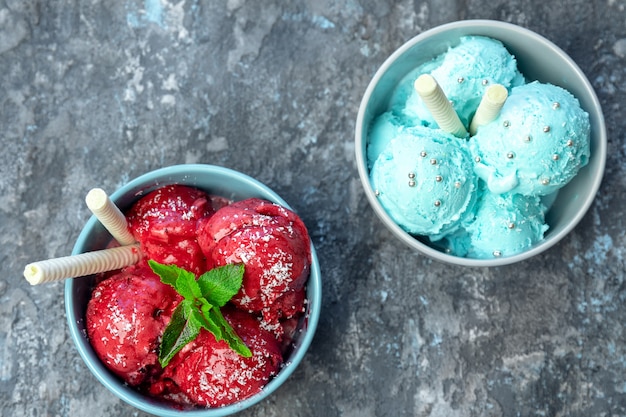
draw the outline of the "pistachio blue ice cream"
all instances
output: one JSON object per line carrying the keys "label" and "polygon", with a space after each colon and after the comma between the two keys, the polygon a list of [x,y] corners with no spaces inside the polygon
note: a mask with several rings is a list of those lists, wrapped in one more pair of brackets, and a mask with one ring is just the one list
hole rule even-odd
{"label": "pistachio blue ice cream", "polygon": [[473,170],[473,163],[465,141],[438,129],[417,126],[397,132],[374,162],[370,175],[371,183],[381,204],[392,219],[402,228],[409,233],[417,235],[428,235],[433,242],[458,229],[472,212],[476,199],[477,178]]}
{"label": "pistachio blue ice cream", "polygon": [[494,84],[500,84],[509,90],[513,87],[521,85],[525,82],[523,75],[518,71],[516,59],[508,51],[500,41],[480,36],[466,36],[461,38],[459,44],[451,48],[445,53],[415,70],[403,81],[404,85],[397,89],[397,97],[391,102],[400,104],[404,95],[406,97],[403,108],[397,110],[408,118],[427,126],[438,127],[436,122],[418,94],[413,90],[413,83],[421,74],[430,74],[438,83],[447,97],[451,102],[461,121],[467,128],[487,88]]}
{"label": "pistachio blue ice cream", "polygon": [[509,192],[527,195],[544,195],[551,194],[565,185],[588,163],[590,155],[590,126],[589,115],[581,108],[578,100],[570,93],[564,89],[555,85],[533,82],[512,89],[497,119],[486,125],[478,128],[476,135],[470,138],[470,148],[477,162],[476,173],[486,182],[490,192],[501,193]]}

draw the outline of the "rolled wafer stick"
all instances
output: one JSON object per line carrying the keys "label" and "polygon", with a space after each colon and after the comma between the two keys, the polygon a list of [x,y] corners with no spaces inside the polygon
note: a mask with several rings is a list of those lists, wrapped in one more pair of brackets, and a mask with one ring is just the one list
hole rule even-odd
{"label": "rolled wafer stick", "polygon": [[475,135],[478,127],[485,125],[489,123],[497,118],[508,96],[508,91],[503,85],[497,84],[493,84],[485,91],[478,108],[470,124],[470,135]]}
{"label": "rolled wafer stick", "polygon": [[414,87],[423,100],[426,106],[441,129],[458,137],[463,137],[467,136],[467,131],[441,88],[435,79],[430,74],[423,74],[415,80]]}
{"label": "rolled wafer stick", "polygon": [[80,277],[105,272],[111,271],[135,264],[140,260],[142,255],[138,244],[118,247],[52,259],[36,262],[26,265],[24,272],[24,276],[31,285],[35,285],[62,280],[67,278]]}
{"label": "rolled wafer stick", "polygon": [[117,241],[123,246],[132,244],[136,242],[135,238],[129,230],[125,216],[115,204],[110,199],[103,189],[95,188],[90,190],[85,199],[87,205],[92,212]]}

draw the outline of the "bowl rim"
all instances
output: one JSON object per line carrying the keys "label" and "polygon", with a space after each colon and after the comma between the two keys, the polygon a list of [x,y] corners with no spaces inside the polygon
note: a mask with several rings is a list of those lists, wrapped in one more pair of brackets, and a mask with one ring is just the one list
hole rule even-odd
{"label": "bowl rim", "polygon": [[[316,332],[321,311],[322,286],[319,262],[314,246],[311,240],[311,265],[310,274],[307,284],[308,313],[306,317],[306,331],[277,375],[272,378],[257,394],[236,403],[216,408],[199,408],[179,410],[165,403],[160,402],[140,393],[117,378],[98,360],[94,361],[95,353],[86,336],[78,327],[79,318],[72,299],[76,281],[82,278],[68,278],[65,282],[64,293],[66,317],[71,338],[83,361],[96,379],[118,398],[140,410],[162,417],[217,417],[228,416],[250,407],[264,400],[280,387],[293,373],[304,357],[311,344]],[[245,184],[255,190],[266,199],[293,210],[285,200],[265,184],[243,173],[224,167],[207,164],[180,164],[157,169],[145,173],[126,183],[110,195],[111,201],[116,202],[130,191],[146,184],[152,185],[172,175],[175,176],[183,174],[218,175],[225,176]],[[90,233],[99,222],[93,214],[88,220],[78,236],[72,252],[73,255],[81,253]],[[158,186],[172,184],[164,181]]]}
{"label": "bowl rim", "polygon": [[[512,264],[525,260],[545,251],[557,243],[570,232],[583,218],[593,202],[602,181],[606,163],[607,141],[606,127],[601,106],[595,91],[586,76],[577,64],[559,47],[548,39],[529,29],[510,23],[495,20],[481,19],[471,19],[446,23],[427,30],[410,39],[393,52],[377,70],[367,87],[360,103],[357,115],[355,131],[355,150],[358,174],[367,198],[376,215],[392,233],[404,243],[430,258],[448,264],[473,267],[492,267]],[[444,253],[420,241],[405,231],[392,220],[378,200],[371,186],[365,153],[367,141],[363,127],[369,100],[378,83],[395,61],[416,45],[433,36],[447,31],[461,29],[479,32],[486,27],[516,33],[535,42],[544,44],[564,60],[577,75],[592,102],[600,131],[596,132],[599,152],[592,157],[596,159],[598,175],[594,176],[590,191],[580,203],[580,207],[573,218],[563,229],[525,251],[511,256],[488,259],[467,258]]]}

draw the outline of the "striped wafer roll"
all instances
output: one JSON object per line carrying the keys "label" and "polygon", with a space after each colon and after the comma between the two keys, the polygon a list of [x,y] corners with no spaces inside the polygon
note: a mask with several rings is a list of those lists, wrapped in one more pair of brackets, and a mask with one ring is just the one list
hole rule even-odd
{"label": "striped wafer roll", "polygon": [[35,285],[62,280],[67,278],[80,277],[119,269],[137,263],[141,258],[141,254],[138,243],[132,245],[119,247],[84,253],[82,254],[50,259],[29,264],[25,267],[24,276],[31,285]]}
{"label": "striped wafer roll", "polygon": [[494,84],[487,89],[471,122],[470,127],[470,134],[472,135],[476,134],[477,128],[489,123],[497,118],[508,96],[508,92],[506,88],[499,84]]}
{"label": "striped wafer roll", "polygon": [[87,206],[120,245],[129,245],[137,242],[131,232],[129,231],[125,215],[120,210],[110,199],[106,193],[101,188],[95,188],[90,190],[85,199]]}
{"label": "striped wafer roll", "polygon": [[437,123],[441,129],[458,137],[467,137],[467,131],[461,121],[445,94],[435,79],[430,74],[423,74],[414,82],[414,87]]}

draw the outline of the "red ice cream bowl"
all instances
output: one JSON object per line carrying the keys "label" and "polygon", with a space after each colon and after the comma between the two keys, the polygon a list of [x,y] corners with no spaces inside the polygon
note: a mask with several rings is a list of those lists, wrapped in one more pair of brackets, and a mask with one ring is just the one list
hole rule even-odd
{"label": "red ice cream bowl", "polygon": [[[315,250],[311,243],[311,252],[312,262],[306,288],[307,302],[306,311],[301,321],[293,343],[293,348],[284,359],[284,366],[259,393],[236,403],[218,408],[181,408],[143,394],[129,386],[107,369],[97,356],[87,337],[85,317],[88,302],[95,284],[95,277],[73,278],[66,280],[65,289],[66,314],[71,337],[81,357],[94,376],[117,397],[140,410],[157,416],[166,417],[182,416],[215,417],[232,415],[260,402],[269,396],[288,379],[303,359],[312,341],[318,322],[321,309],[321,282],[320,269]],[[193,164],[168,167],[149,172],[131,181],[110,195],[113,202],[123,211],[144,195],[160,187],[171,184],[180,184],[196,187],[212,194],[235,200],[241,200],[254,197],[265,199],[291,209],[287,202],[265,185],[246,175],[230,169],[211,165]],[[73,255],[105,248],[111,239],[110,235],[94,216],[88,220],[73,249]]]}
{"label": "red ice cream bowl", "polygon": [[[593,88],[583,72],[569,56],[551,41],[532,31],[513,24],[490,20],[468,20],[449,23],[428,30],[409,40],[388,57],[374,75],[362,97],[356,121],[355,136],[356,161],[360,179],[366,196],[375,213],[396,238],[421,254],[445,263],[464,266],[489,267],[512,264],[528,259],[545,251],[563,239],[582,219],[594,200],[604,173],[607,149],[607,134],[601,106]],[[546,215],[546,223],[550,226],[543,239],[523,252],[508,256],[485,259],[468,258],[452,255],[430,243],[427,238],[409,234],[396,223],[381,204],[371,184],[367,157],[368,133],[373,120],[388,109],[391,98],[396,88],[411,71],[459,44],[463,36],[485,36],[501,41],[510,53],[515,56],[519,69],[526,79],[557,85],[567,90],[577,97],[583,109],[589,114],[591,127],[590,149],[591,155],[588,164],[564,187],[559,190]]]}

